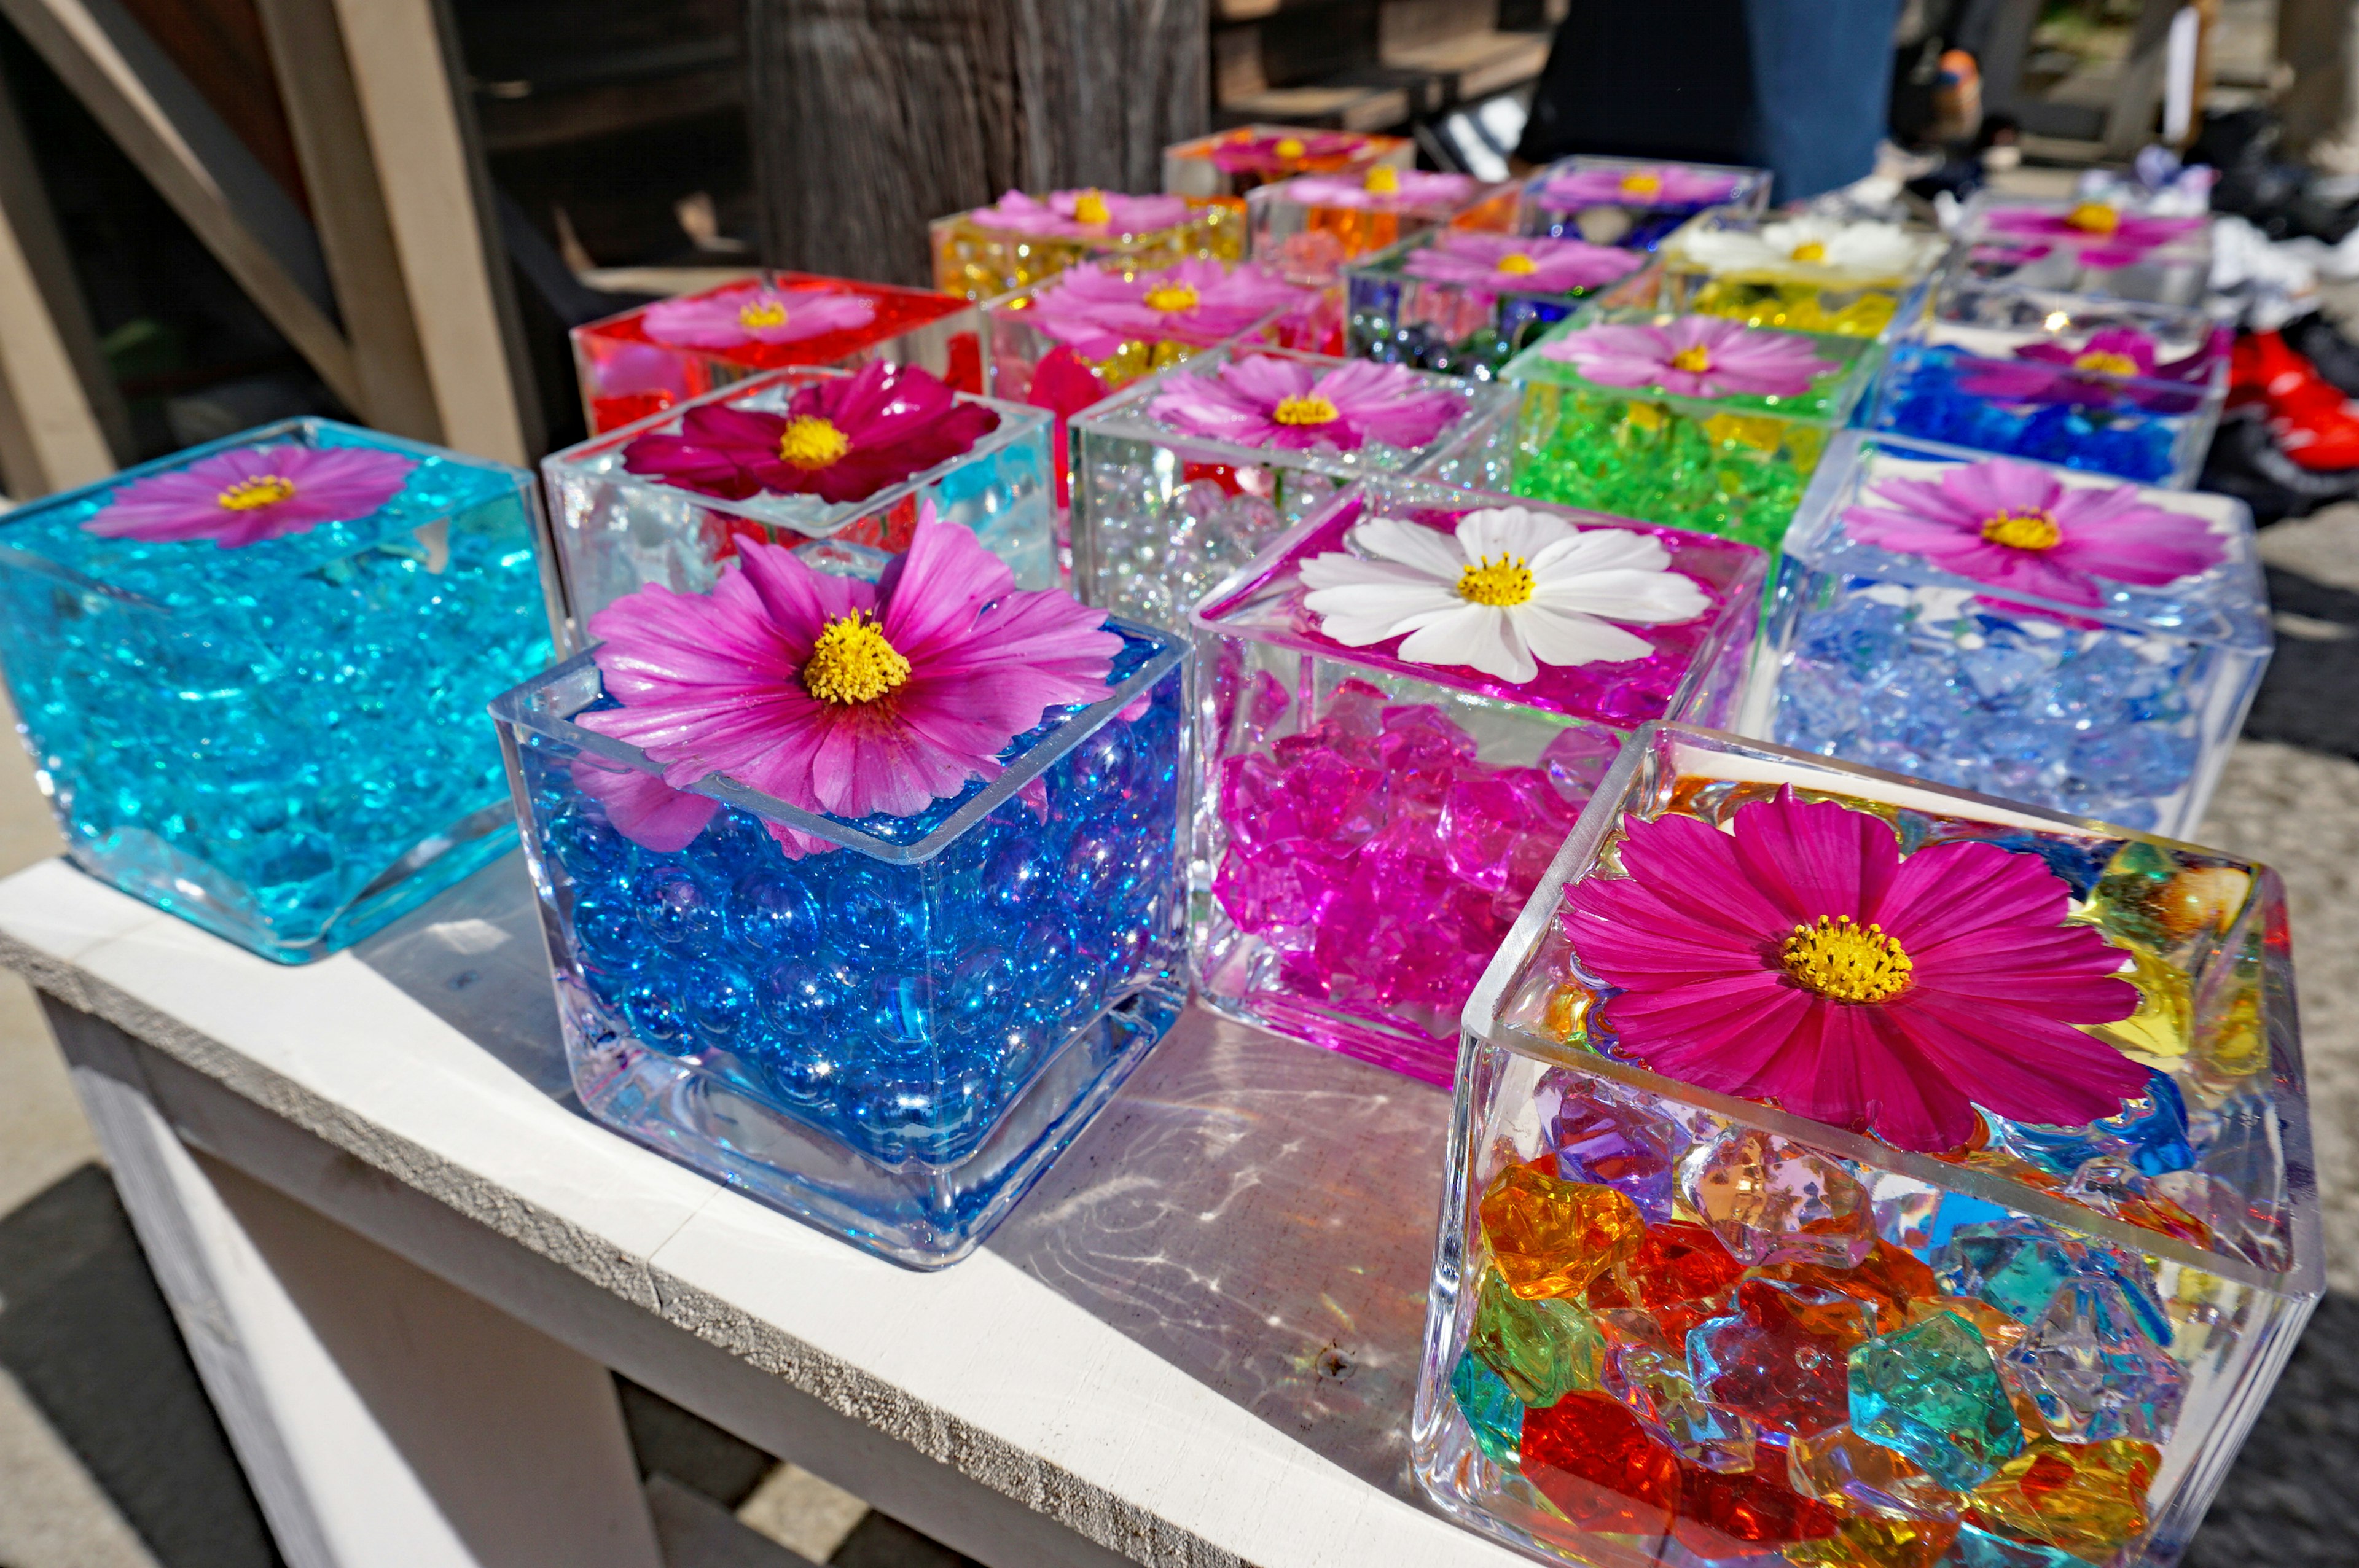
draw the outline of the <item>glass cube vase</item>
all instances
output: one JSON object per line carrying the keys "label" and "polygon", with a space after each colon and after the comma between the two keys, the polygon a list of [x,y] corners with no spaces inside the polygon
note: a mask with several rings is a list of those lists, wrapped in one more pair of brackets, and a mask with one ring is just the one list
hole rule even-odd
{"label": "glass cube vase", "polygon": [[[1350,356],[1483,379],[1494,379],[1504,365],[1550,327],[1630,278],[1644,264],[1637,254],[1541,236],[1517,240],[1487,232],[1446,228],[1430,230],[1344,265]],[[1549,260],[1553,247],[1583,281],[1563,287],[1535,289],[1518,285],[1541,274],[1535,259]],[[1618,273],[1614,257],[1627,263]]]}
{"label": "glass cube vase", "polygon": [[[1627,744],[1469,1001],[1413,1441],[1415,1470],[1430,1497],[1456,1520],[1539,1559],[1613,1567],[1742,1561],[1757,1568],[1900,1563],[1971,1568],[2170,1568],[2180,1558],[2322,1290],[2319,1225],[2282,887],[2273,871],[2212,852],[1667,724]],[[1933,1155],[1650,1070],[1564,912],[1576,889],[1623,873],[1629,826],[1679,814],[1720,828],[1780,787],[1853,808],[1908,857],[1973,841],[2045,861],[2071,911],[2119,949],[2144,1003],[2130,1020],[2093,1032],[2149,1075],[2146,1092],[2088,1125],[2038,1127],[1981,1111],[1967,1146]],[[1701,999],[1690,1017],[1731,1026]],[[1675,1006],[1669,979],[1648,1005]]]}
{"label": "glass cube vase", "polygon": [[1050,229],[1009,227],[996,218],[991,207],[934,220],[929,226],[936,287],[944,293],[976,301],[995,298],[1088,261],[1135,270],[1152,270],[1191,256],[1234,257],[1239,252],[1234,214],[1209,204],[1191,204],[1175,198],[1165,203],[1173,211],[1152,227],[1128,231],[1113,222],[1094,225],[1070,223]]}
{"label": "glass cube vase", "polygon": [[1336,282],[1344,263],[1384,249],[1410,235],[1445,226],[1488,232],[1510,232],[1516,216],[1516,189],[1511,185],[1487,184],[1466,175],[1436,173],[1380,165],[1361,175],[1308,175],[1256,187],[1247,196],[1251,256],[1294,279],[1321,285]]}
{"label": "glass cube vase", "polygon": [[1181,630],[1196,600],[1354,479],[1373,475],[1415,475],[1480,488],[1485,480],[1506,477],[1514,400],[1503,387],[1424,373],[1410,373],[1416,393],[1440,392],[1462,410],[1427,443],[1411,449],[1371,438],[1356,448],[1254,446],[1202,435],[1156,412],[1156,402],[1182,377],[1219,377],[1224,366],[1262,354],[1307,365],[1322,373],[1356,362],[1285,351],[1226,347],[1201,354],[1133,385],[1070,421],[1074,441],[1071,521],[1073,591],[1085,601],[1152,624]]}
{"label": "glass cube vase", "polygon": [[2198,476],[2224,401],[2231,331],[2207,312],[1990,285],[1968,276],[1945,283],[1927,318],[1896,338],[1869,424],[1893,434],[2113,475],[2147,484],[2187,488]]}
{"label": "glass cube vase", "polygon": [[[694,788],[719,804],[684,848],[658,851],[623,837],[602,805],[619,786],[661,790],[660,771],[636,748],[593,734],[571,720],[603,697],[592,655],[578,655],[495,704],[550,949],[567,1054],[581,1103],[606,1125],[861,1248],[916,1269],[940,1268],[970,1253],[1115,1090],[1185,1007],[1183,841],[1189,761],[1180,643],[1118,624],[1124,639],[1106,702],[1051,714],[1002,754],[1004,773],[916,816],[849,822],[813,815],[716,777]],[[788,827],[821,846],[790,859],[769,829]]]}
{"label": "glass cube vase", "polygon": [[778,415],[799,389],[845,372],[820,369],[775,371],[542,459],[558,573],[550,587],[549,615],[569,652],[588,644],[587,620],[612,601],[652,581],[683,593],[708,590],[742,536],[788,545],[821,569],[872,576],[906,546],[926,503],[941,518],[968,527],[1015,572],[1019,587],[1039,589],[1057,585],[1050,418],[1038,409],[960,395],[960,402],[990,407],[1001,421],[965,452],[853,501],[830,503],[815,494],[762,491],[739,501],[709,494],[625,468],[632,444],[646,436],[678,434],[688,413],[703,406]]}
{"label": "glass cube vase", "polygon": [[[1631,729],[1668,713],[1723,723],[1734,710],[1766,580],[1762,552],[1723,539],[1408,480],[1375,478],[1354,484],[1207,597],[1196,612],[1205,780],[1198,794],[1195,863],[1211,893],[1192,936],[1197,995],[1230,1016],[1436,1083],[1448,1083],[1457,1053],[1456,1018],[1466,993]],[[1587,533],[1638,534],[1659,543],[1667,567],[1701,589],[1702,611],[1678,624],[1627,624],[1648,646],[1641,658],[1541,666],[1518,684],[1465,665],[1409,662],[1395,638],[1358,648],[1334,640],[1305,606],[1304,563],[1332,551],[1367,557],[1353,528],[1382,517],[1436,531],[1441,549],[1468,514],[1505,507],[1538,511]]]}
{"label": "glass cube vase", "polygon": [[1601,324],[1665,324],[1673,317],[1643,309],[1593,312],[1561,325],[1505,367],[1501,378],[1520,392],[1511,488],[1516,494],[1720,534],[1774,551],[1833,434],[1847,425],[1872,385],[1884,354],[1880,345],[1860,338],[1796,333],[1834,367],[1819,374],[1805,392],[1790,397],[1734,395],[1710,399],[1590,382],[1572,363],[1549,357],[1548,347],[1574,330]]}
{"label": "glass cube vase", "polygon": [[[1738,730],[1798,749],[2144,830],[2182,836],[2198,826],[2271,654],[2272,631],[2250,513],[2242,502],[2220,495],[2154,490],[1852,431],[1838,435],[1786,540],[1762,654]],[[2055,516],[2121,505],[2195,521],[2215,559],[2203,571],[2155,586],[2081,577],[2071,600],[1980,580],[1923,555],[1895,551],[1858,535],[1923,514],[1894,482],[1961,487],[1963,497],[1986,497],[1994,471],[2043,478],[2056,491]]]}
{"label": "glass cube vase", "polygon": [[1713,209],[1690,220],[1660,243],[1662,309],[1729,318],[1757,326],[1874,339],[1914,319],[1926,307],[1933,276],[1949,252],[1949,242],[1938,232],[1880,221]]}
{"label": "glass cube vase", "polygon": [[[571,338],[589,432],[593,436],[621,427],[763,371],[792,366],[855,366],[874,361],[925,368],[961,391],[983,392],[980,325],[970,302],[937,292],[779,270],[678,299],[641,307],[571,330]],[[800,305],[779,305],[778,294],[813,298],[809,313],[832,324],[789,339]]]}
{"label": "glass cube vase", "polygon": [[1300,174],[1360,175],[1379,165],[1399,169],[1413,168],[1417,147],[1411,138],[1356,132],[1254,124],[1214,133],[1167,146],[1163,154],[1164,192],[1193,200],[1217,200],[1243,217],[1245,194],[1254,188]]}
{"label": "glass cube vase", "polygon": [[1680,226],[1706,208],[1723,207],[1756,213],[1766,208],[1771,187],[1770,171],[1751,168],[1578,155],[1560,160],[1524,182],[1517,225],[1520,232],[1583,239],[1591,243],[1650,252]]}
{"label": "glass cube vase", "polygon": [[1960,225],[1967,275],[1985,281],[2050,292],[2081,294],[2176,307],[2198,307],[2209,293],[2212,254],[2209,216],[2143,211],[2137,203],[2078,199],[2047,200],[1996,195],[1985,189],[1969,200]]}
{"label": "glass cube vase", "polygon": [[[483,704],[549,657],[549,627],[538,608],[538,491],[527,471],[321,419],[260,427],[23,506],[0,518],[0,657],[22,733],[74,862],[95,877],[278,963],[306,962],[360,939],[508,849],[514,827]],[[86,530],[160,481],[179,485],[179,524],[272,519],[272,508],[325,503],[254,542],[104,536]],[[354,462],[382,477],[353,479]]]}

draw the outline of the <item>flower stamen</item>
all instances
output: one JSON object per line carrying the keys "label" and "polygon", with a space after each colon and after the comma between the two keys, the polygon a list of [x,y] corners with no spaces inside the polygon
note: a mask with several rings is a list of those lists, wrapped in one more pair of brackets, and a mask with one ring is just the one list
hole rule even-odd
{"label": "flower stamen", "polygon": [[1379,165],[1369,169],[1364,179],[1364,188],[1368,193],[1387,195],[1399,193],[1400,186],[1398,171],[1388,165]]}
{"label": "flower stamen", "polygon": [[1298,427],[1322,426],[1335,422],[1341,416],[1337,406],[1326,397],[1313,394],[1286,396],[1277,406],[1271,416],[1277,424]]}
{"label": "flower stamen", "polygon": [[245,478],[232,483],[218,493],[216,502],[222,508],[234,512],[247,512],[291,500],[297,490],[290,481],[279,475],[270,474]]}
{"label": "flower stamen", "polygon": [[1201,303],[1201,296],[1197,289],[1186,284],[1164,284],[1149,289],[1143,297],[1143,304],[1160,313],[1175,313],[1193,309]]}
{"label": "flower stamen", "polygon": [[2060,528],[2047,512],[2038,510],[2016,511],[2002,509],[1983,521],[1979,531],[1984,540],[2010,548],[2038,551],[2052,548],[2060,541]]}
{"label": "flower stamen", "polygon": [[745,304],[737,313],[740,324],[749,330],[781,329],[788,323],[788,313],[785,306],[777,300],[759,300]]}
{"label": "flower stamen", "polygon": [[801,416],[789,420],[779,434],[779,458],[787,463],[809,470],[826,468],[842,460],[850,451],[850,438],[832,422],[816,416]]}
{"label": "flower stamen", "polygon": [[1495,267],[1500,273],[1516,276],[1530,275],[1538,270],[1538,264],[1530,255],[1518,252],[1511,252],[1500,257]]}
{"label": "flower stamen", "polygon": [[1796,246],[1790,254],[1790,260],[1799,263],[1816,263],[1823,261],[1827,254],[1827,245],[1822,242],[1811,240]]}
{"label": "flower stamen", "polygon": [[2127,355],[2105,351],[2092,351],[2079,355],[2072,362],[2074,369],[2133,377],[2140,373],[2136,361]]}
{"label": "flower stamen", "polygon": [[2076,205],[2066,214],[2065,222],[2071,227],[2093,234],[2111,235],[2117,232],[2122,218],[2117,210],[2103,202],[2086,201]]}
{"label": "flower stamen", "polygon": [[1813,925],[1796,925],[1781,948],[1780,958],[1787,974],[1803,987],[1831,1000],[1860,1003],[1881,1002],[1908,989],[1912,983],[1912,962],[1898,942],[1873,924],[1862,927],[1846,916],[1821,916]]}
{"label": "flower stamen", "polygon": [[1073,214],[1074,222],[1093,227],[1111,223],[1111,211],[1102,194],[1094,190],[1082,192],[1076,200]]}
{"label": "flower stamen", "polygon": [[1486,557],[1462,570],[1456,590],[1467,601],[1493,607],[1508,608],[1527,603],[1533,598],[1536,588],[1535,578],[1523,558],[1504,554],[1495,560]]}
{"label": "flower stamen", "polygon": [[1646,170],[1636,170],[1625,175],[1620,181],[1620,189],[1634,196],[1652,196],[1659,193],[1664,183],[1658,175]]}
{"label": "flower stamen", "polygon": [[1708,351],[1702,344],[1698,344],[1679,351],[1672,355],[1669,362],[1672,368],[1690,373],[1698,374],[1703,373],[1712,369],[1712,362]]}
{"label": "flower stamen", "polygon": [[1279,140],[1275,146],[1274,150],[1278,157],[1290,159],[1303,157],[1307,150],[1305,144],[1299,138],[1287,137]]}
{"label": "flower stamen", "polygon": [[823,702],[839,706],[872,703],[903,686],[910,678],[911,663],[888,642],[873,618],[857,611],[827,622],[799,675],[806,692]]}

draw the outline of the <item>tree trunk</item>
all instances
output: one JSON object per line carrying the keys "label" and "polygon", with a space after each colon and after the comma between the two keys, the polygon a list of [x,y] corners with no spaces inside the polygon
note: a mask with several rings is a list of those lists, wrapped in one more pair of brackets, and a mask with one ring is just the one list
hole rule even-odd
{"label": "tree trunk", "polygon": [[921,286],[931,280],[924,228],[929,220],[990,202],[1010,187],[1035,192],[1082,185],[1144,193],[1160,189],[1160,148],[1202,131],[1206,115],[1207,0],[748,0],[750,109],[765,256],[772,265]]}

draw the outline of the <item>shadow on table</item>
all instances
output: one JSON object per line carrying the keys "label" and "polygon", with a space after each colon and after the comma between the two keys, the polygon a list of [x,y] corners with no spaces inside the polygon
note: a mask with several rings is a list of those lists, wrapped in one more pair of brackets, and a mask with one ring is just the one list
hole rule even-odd
{"label": "shadow on table", "polygon": [[279,1558],[106,1173],[96,1165],[83,1165],[0,1220],[0,1368],[4,1367],[163,1568],[276,1568]]}

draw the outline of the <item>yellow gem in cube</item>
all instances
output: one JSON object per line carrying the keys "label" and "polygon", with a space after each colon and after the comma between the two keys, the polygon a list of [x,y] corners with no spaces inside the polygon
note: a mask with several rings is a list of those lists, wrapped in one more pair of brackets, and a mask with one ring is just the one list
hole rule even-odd
{"label": "yellow gem in cube", "polygon": [[2128,1020],[2090,1027],[2090,1033],[2131,1054],[2168,1060],[2185,1056],[2191,1042],[2192,1001],[2190,979],[2184,970],[2144,948],[2131,948],[2132,970],[2127,976],[2140,994],[2140,1005]]}
{"label": "yellow gem in cube", "polygon": [[1644,1237],[1644,1220],[1629,1197],[1608,1186],[1567,1182],[1525,1163],[1505,1168],[1484,1191],[1479,1207],[1483,1231],[1499,1272],[1515,1294],[1524,1299],[1582,1296],[1596,1278],[1632,1258]]}
{"label": "yellow gem in cube", "polygon": [[2147,1492],[2160,1460],[2160,1450],[2147,1443],[2119,1438],[2079,1445],[2038,1435],[2030,1439],[2025,1450],[1969,1497],[1974,1521],[1984,1529],[2019,1539],[2040,1541],[2093,1560],[2105,1559],[2147,1527]]}
{"label": "yellow gem in cube", "polygon": [[1784,1562],[1797,1568],[1934,1568],[1958,1535],[1957,1524],[1939,1521],[1872,1518],[1843,1519],[1832,1535],[1791,1543],[1785,1550]]}

